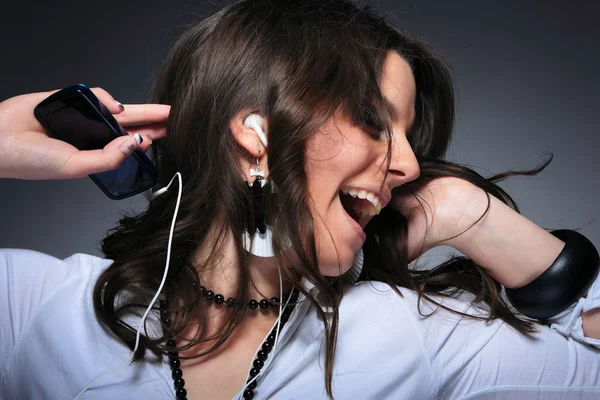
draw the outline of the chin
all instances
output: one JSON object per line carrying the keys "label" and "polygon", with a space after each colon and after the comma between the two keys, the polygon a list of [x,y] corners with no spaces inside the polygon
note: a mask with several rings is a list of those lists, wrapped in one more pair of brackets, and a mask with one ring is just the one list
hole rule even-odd
{"label": "chin", "polygon": [[349,250],[344,252],[340,251],[339,258],[338,260],[337,256],[333,250],[333,254],[322,257],[319,258],[319,269],[321,273],[325,276],[336,277],[341,275],[348,271],[353,265],[356,253]]}

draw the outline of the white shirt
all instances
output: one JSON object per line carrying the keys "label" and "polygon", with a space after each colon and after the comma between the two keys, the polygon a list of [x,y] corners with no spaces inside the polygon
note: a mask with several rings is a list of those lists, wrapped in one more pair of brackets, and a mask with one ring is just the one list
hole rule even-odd
{"label": "white shirt", "polygon": [[[600,399],[600,352],[541,325],[537,340],[528,339],[500,320],[487,323],[463,318],[442,310],[427,319],[419,315],[416,293],[401,287],[402,298],[385,285],[377,282],[362,282],[347,287],[340,308],[339,333],[334,368],[334,397],[341,399]],[[92,288],[99,275],[112,261],[78,253],[63,261],[34,251],[9,249],[0,252],[0,398],[4,400],[23,399],[72,399],[97,375],[129,360],[130,350],[97,322],[92,305]],[[326,399],[324,382],[322,340],[323,325],[312,305],[304,300],[294,311],[282,332],[279,350],[255,391],[255,399]],[[166,361],[124,367],[101,377],[83,394],[82,399],[176,399],[171,374]],[[444,299],[444,304],[460,311],[475,312],[467,303],[452,299]],[[422,312],[427,313],[433,309],[423,301]]]}

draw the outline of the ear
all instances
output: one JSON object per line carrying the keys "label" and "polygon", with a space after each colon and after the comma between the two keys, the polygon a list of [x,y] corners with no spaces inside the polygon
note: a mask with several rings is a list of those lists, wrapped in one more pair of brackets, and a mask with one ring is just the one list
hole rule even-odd
{"label": "ear", "polygon": [[[243,109],[234,115],[229,125],[230,130],[234,138],[238,144],[254,157],[261,157],[266,154],[266,150],[255,130],[244,125],[245,120],[250,114],[257,113],[250,109]],[[262,125],[264,133],[267,134],[266,118],[263,118]]]}

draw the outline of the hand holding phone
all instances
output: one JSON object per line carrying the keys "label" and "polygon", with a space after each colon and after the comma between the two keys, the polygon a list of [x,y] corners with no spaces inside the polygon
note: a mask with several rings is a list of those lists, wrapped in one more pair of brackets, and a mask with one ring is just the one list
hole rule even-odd
{"label": "hand holding phone", "polygon": [[[0,178],[35,179],[70,179],[112,170],[128,158],[118,149],[124,141],[130,140],[129,136],[120,136],[111,140],[103,148],[96,150],[81,150],[66,142],[55,138],[34,116],[34,108],[45,99],[59,91],[27,94],[11,98],[0,103]],[[137,105],[127,105],[123,112],[118,103],[104,90],[97,88],[89,90],[106,108],[106,112],[114,116],[119,123],[126,126],[147,123],[146,125],[128,128],[130,134],[139,133],[146,138],[148,133],[156,140],[166,135],[166,123],[170,107],[166,105],[153,104]],[[150,140],[145,140],[138,149],[144,153],[150,146]],[[82,129],[77,131],[84,135],[86,131]]]}

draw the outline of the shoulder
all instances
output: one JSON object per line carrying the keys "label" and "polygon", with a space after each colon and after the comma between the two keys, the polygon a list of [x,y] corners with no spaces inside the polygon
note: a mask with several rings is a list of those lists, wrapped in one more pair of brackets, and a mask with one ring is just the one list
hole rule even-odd
{"label": "shoulder", "polygon": [[[452,315],[453,313],[445,309],[445,307],[461,312],[465,312],[469,309],[473,307],[465,296],[463,300],[435,294],[420,297],[416,291],[405,287],[397,286],[393,287],[386,283],[375,281],[362,281],[346,287],[342,302],[351,303],[351,308],[380,309],[393,310],[397,312],[407,313],[414,317],[423,317],[432,313],[439,313],[445,316]],[[441,304],[443,307],[438,306],[435,302]]]}
{"label": "shoulder", "polygon": [[[42,392],[59,394],[66,398],[72,398],[97,375],[127,360],[130,356],[129,348],[99,322],[94,311],[92,291],[99,276],[113,261],[91,255],[78,253],[62,259],[31,250],[4,249],[0,251],[0,286],[9,288],[8,293],[0,294],[9,297],[5,304],[0,297],[0,307],[4,304],[10,305],[11,324],[2,326],[0,336],[11,338],[10,343],[0,343],[0,350],[4,347],[0,359],[5,360],[0,381],[0,392],[15,395],[9,398],[37,398],[43,395],[34,391],[43,388]],[[145,382],[144,391],[155,390],[168,396],[169,388],[159,370],[160,366],[146,367],[141,363],[103,378],[102,391],[96,398],[117,398],[124,388],[120,379],[125,376],[132,379],[132,385],[138,385],[140,378]],[[56,370],[47,367],[56,364],[56,360],[60,360],[61,374],[57,375]],[[8,286],[1,280],[7,277],[9,281]],[[37,385],[31,385],[32,376]],[[65,355],[78,354],[75,358]],[[94,397],[92,391],[88,396]]]}
{"label": "shoulder", "polygon": [[0,290],[0,315],[11,315],[10,324],[4,325],[2,331],[4,340],[8,336],[12,339],[3,341],[3,352],[15,344],[18,339],[29,322],[49,298],[58,295],[72,293],[76,288],[92,281],[94,277],[112,261],[85,254],[75,254],[67,258],[62,259],[36,251],[21,249],[0,249],[0,286],[6,290]]}
{"label": "shoulder", "polygon": [[487,316],[487,310],[483,305],[472,303],[468,296],[460,299],[434,294],[420,297],[418,293],[410,289],[396,286],[398,293],[385,283],[372,281],[364,281],[347,288],[340,306],[340,320],[344,317],[357,326],[361,324],[385,331],[388,338],[400,339],[410,337],[416,342],[420,344],[425,352],[431,355],[431,350],[440,347],[451,338],[463,340],[466,332],[476,333],[482,336],[494,334],[502,323],[501,319],[489,324],[483,323],[481,319],[470,318],[462,314],[483,317]]}
{"label": "shoulder", "polygon": [[40,301],[60,286],[73,280],[89,279],[110,265],[113,261],[90,255],[78,253],[62,259],[33,250],[21,249],[0,249],[0,281],[8,290],[7,296],[12,292],[16,301]]}
{"label": "shoulder", "polygon": [[59,287],[75,280],[79,281],[92,279],[113,262],[112,261],[91,255],[78,253],[63,259],[32,250],[20,249],[0,249],[0,281],[14,293],[16,301],[40,301]]}
{"label": "shoulder", "polygon": [[414,291],[400,287],[392,287],[385,283],[373,281],[363,281],[346,287],[339,307],[340,319],[340,327],[345,326],[349,332],[359,332],[365,330],[364,334],[371,338],[377,337],[379,341],[394,343],[401,338],[407,339],[409,336],[418,341],[419,332],[416,328],[414,320],[417,301],[417,295]]}
{"label": "shoulder", "polygon": [[13,267],[20,267],[20,265],[37,265],[41,263],[47,264],[48,263],[57,263],[61,261],[57,258],[50,255],[33,250],[12,248],[6,248],[4,249],[0,249],[0,265],[9,265]]}
{"label": "shoulder", "polygon": [[87,254],[77,253],[63,259],[47,254],[38,251],[25,249],[8,248],[6,249],[0,249],[0,265],[4,268],[16,268],[20,270],[27,268],[30,272],[32,267],[37,269],[72,268],[72,266],[79,266],[86,269],[106,266],[113,261]]}
{"label": "shoulder", "polygon": [[481,348],[496,335],[505,323],[501,319],[487,320],[488,310],[484,304],[472,302],[473,297],[466,295],[460,298],[456,298],[435,294],[426,295],[431,301],[412,290],[396,286],[401,295],[397,294],[388,284],[380,282],[362,282],[347,290],[353,311],[352,318],[362,319],[364,323],[376,323],[380,326],[385,327],[388,334],[393,334],[411,337],[415,342],[420,344],[430,362],[443,353],[451,358],[469,349],[476,351]]}
{"label": "shoulder", "polygon": [[501,322],[497,321],[490,326],[479,320],[468,318],[460,314],[485,315],[485,310],[472,304],[469,298],[459,299],[433,294],[426,297],[442,305],[440,306],[430,301],[413,290],[376,281],[363,281],[346,288],[340,307],[340,335],[338,340],[354,353],[357,347],[364,347],[373,358],[373,362],[384,365],[392,371],[391,378],[408,377],[416,382],[428,383],[428,392],[437,393],[440,384],[439,375],[441,369],[446,368],[452,359],[459,359],[468,347],[474,351],[482,346],[499,328]]}
{"label": "shoulder", "polygon": [[[418,296],[414,291],[400,287],[391,287],[386,283],[371,281],[363,281],[346,288],[339,307],[339,335],[338,340],[343,347],[354,348],[359,344],[369,351],[378,361],[387,360],[391,363],[398,362],[396,357],[389,358],[392,354],[401,355],[408,365],[421,365],[426,360],[422,330],[416,317]],[[406,350],[409,343],[410,352]]]}
{"label": "shoulder", "polygon": [[[340,303],[335,355],[335,375],[336,397],[379,398],[420,398],[433,396],[437,389],[436,377],[425,349],[426,345],[422,333],[414,319],[414,310],[417,298],[416,293],[405,288],[397,288],[400,293],[395,292],[388,284],[372,281],[365,281],[346,286]],[[323,361],[322,356],[322,341],[325,328],[315,306],[311,310],[296,336],[296,340],[289,344],[290,358],[304,358],[322,378]],[[332,317],[331,310],[324,309],[326,316]],[[359,382],[369,382],[369,385],[359,384]],[[302,392],[308,388],[297,387]]]}

